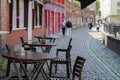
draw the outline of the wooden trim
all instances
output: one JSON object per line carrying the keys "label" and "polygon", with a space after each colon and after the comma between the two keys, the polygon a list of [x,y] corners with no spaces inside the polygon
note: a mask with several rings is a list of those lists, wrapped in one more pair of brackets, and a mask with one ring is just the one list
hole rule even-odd
{"label": "wooden trim", "polygon": [[16,7],[17,15],[17,20],[16,23],[17,21],[17,26],[15,27],[19,28],[19,0],[16,0],[16,5],[17,3]]}
{"label": "wooden trim", "polygon": [[40,13],[39,18],[39,25],[42,25],[42,7],[43,6],[39,5],[39,13],[40,11],[39,15]]}
{"label": "wooden trim", "polygon": [[24,27],[26,27],[27,29],[28,25],[28,8],[29,10],[28,4],[29,0],[24,0]]}
{"label": "wooden trim", "polygon": [[37,26],[37,5],[35,3],[35,20],[36,18],[35,22],[36,22],[35,26]]}
{"label": "wooden trim", "polygon": [[32,27],[34,30],[34,9],[32,9]]}
{"label": "wooden trim", "polygon": [[9,29],[11,33],[12,29],[12,21],[13,13],[12,15],[13,9],[13,0],[11,0],[11,3],[9,5],[9,13],[10,13],[9,17],[10,15],[9,20],[9,25],[10,23],[9,27],[11,27]]}

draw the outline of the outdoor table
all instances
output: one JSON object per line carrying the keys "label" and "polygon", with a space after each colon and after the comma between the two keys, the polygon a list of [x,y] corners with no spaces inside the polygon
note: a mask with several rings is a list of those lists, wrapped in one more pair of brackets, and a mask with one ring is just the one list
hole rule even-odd
{"label": "outdoor table", "polygon": [[[2,56],[3,57],[8,59],[9,60],[13,61],[13,64],[16,71],[18,75],[19,80],[22,80],[21,75],[19,71],[19,67],[18,69],[16,62],[19,62],[22,67],[23,73],[24,71],[25,77],[29,80],[36,80],[36,78],[37,78],[39,73],[41,69],[44,64],[44,62],[48,61],[46,60],[51,60],[56,58],[56,55],[52,54],[45,53],[31,52],[25,52],[25,55],[21,55],[21,53],[19,52],[5,52],[7,53],[3,53]],[[30,77],[29,74],[26,69],[23,63],[25,62],[29,62],[36,63],[38,64],[34,71],[33,72],[33,73]]]}
{"label": "outdoor table", "polygon": [[[55,43],[47,42],[44,44],[43,44],[39,42],[29,42],[26,44],[32,48],[33,47],[41,47],[42,51],[42,52],[46,52],[49,53],[52,47],[52,46],[56,46],[58,44]],[[45,47],[45,49],[42,48]]]}
{"label": "outdoor table", "polygon": [[35,36],[35,39],[36,37],[39,41],[39,43],[41,39],[46,38],[44,39],[49,39],[49,42],[53,42],[54,43],[56,39],[59,39],[59,37],[57,36],[50,35],[45,37],[43,36]]}
{"label": "outdoor table", "polygon": [[[47,43],[43,44],[39,42],[29,42],[26,44],[32,48],[33,47],[41,47],[42,51],[42,52],[47,53],[49,53],[52,47],[52,46],[56,46],[58,44],[50,42],[45,42]],[[49,65],[47,61],[46,60],[46,64],[49,70]]]}

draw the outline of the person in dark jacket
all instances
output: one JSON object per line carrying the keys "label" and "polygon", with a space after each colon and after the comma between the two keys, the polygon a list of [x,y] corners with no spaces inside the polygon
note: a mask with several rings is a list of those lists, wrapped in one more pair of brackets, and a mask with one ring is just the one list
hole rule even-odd
{"label": "person in dark jacket", "polygon": [[90,18],[88,21],[89,33],[91,31],[93,26],[92,21]]}
{"label": "person in dark jacket", "polygon": [[70,20],[69,19],[66,23],[67,31],[67,36],[70,36],[71,38],[71,32],[72,24]]}
{"label": "person in dark jacket", "polygon": [[61,26],[62,30],[62,33],[64,37],[65,35],[65,31],[66,27],[65,20],[62,20]]}

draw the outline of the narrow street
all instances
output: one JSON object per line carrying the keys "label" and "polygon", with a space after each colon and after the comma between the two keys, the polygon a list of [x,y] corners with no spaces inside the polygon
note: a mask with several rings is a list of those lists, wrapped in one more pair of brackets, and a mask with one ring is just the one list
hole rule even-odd
{"label": "narrow street", "polygon": [[[71,75],[69,75],[69,65],[73,64],[72,65],[72,69],[73,68],[76,57],[80,56],[86,59],[82,72],[81,80],[120,80],[120,0],[0,0],[0,56],[0,80],[7,80],[4,78],[8,78],[12,80],[26,80],[27,78],[30,80],[49,80],[49,74],[51,77],[51,66],[50,61],[56,58],[56,52],[61,50],[59,49],[64,49],[62,51],[66,51],[67,55],[64,55],[64,52],[59,55],[60,58],[67,58],[63,61],[53,61],[53,63],[56,62],[52,71],[55,72],[55,65],[58,64],[58,71],[55,73],[53,73],[53,76],[64,77],[68,77],[72,75],[72,70],[71,71]],[[72,42],[69,46],[69,41],[71,41],[72,36]],[[71,36],[65,36],[69,34]],[[65,35],[63,34],[65,30]],[[67,28],[67,31],[64,29]],[[73,62],[70,64],[68,63]],[[72,27],[72,32],[71,30]],[[61,65],[64,64],[66,65]],[[77,80],[79,79],[74,79]]]}
{"label": "narrow street", "polygon": [[[104,45],[101,42],[101,32],[96,32],[96,29],[92,29],[94,30],[90,32],[89,31],[87,27],[80,27],[82,28],[77,28],[72,30],[72,39],[73,37],[72,44],[72,52],[71,50],[72,66],[77,55],[84,57],[86,60],[82,75],[82,80],[119,80],[120,78],[120,56],[119,56],[115,53],[109,49]],[[68,37],[67,36],[61,36],[61,34],[62,33],[58,34],[56,34],[62,37],[59,39],[58,40],[59,45],[58,43],[58,45],[63,47],[66,46],[66,39],[68,39]],[[57,75],[60,74],[58,75],[63,75],[63,76],[65,75],[65,71],[64,66],[60,66],[60,68]],[[55,50],[51,50],[54,51],[51,53],[54,53]]]}
{"label": "narrow street", "polygon": [[[104,45],[103,45],[101,41],[102,37],[101,36],[101,32],[97,32],[95,28],[90,32],[89,31],[87,27],[79,27],[77,28],[72,30],[72,39],[73,37],[72,44],[72,49],[71,53],[72,65],[73,66],[75,59],[78,55],[82,57],[86,58],[86,60],[82,73],[82,80],[120,80],[120,56],[119,56],[115,53],[109,49]],[[57,46],[53,47],[50,53],[55,54],[57,48],[63,48],[67,47],[68,41],[69,41],[69,37],[67,36],[62,36],[62,34],[61,33],[55,34],[61,38],[56,40]],[[57,73],[53,74],[59,76],[66,76],[65,70],[66,72],[66,66],[64,65],[58,65],[59,67]],[[49,73],[49,71],[47,67],[45,65],[44,68],[47,74]],[[38,80],[44,80],[40,73]],[[12,69],[11,74],[14,74],[14,70],[13,71]],[[2,72],[1,75],[5,75],[6,74]],[[40,49],[39,47],[37,51],[41,50]],[[60,55],[60,57],[63,57],[63,55]]]}

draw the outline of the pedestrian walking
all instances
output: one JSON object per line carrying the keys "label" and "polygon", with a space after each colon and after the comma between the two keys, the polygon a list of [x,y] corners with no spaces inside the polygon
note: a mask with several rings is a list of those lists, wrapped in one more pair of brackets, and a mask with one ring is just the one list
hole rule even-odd
{"label": "pedestrian walking", "polygon": [[65,24],[65,20],[62,20],[61,25],[62,33],[64,37],[65,35],[65,31],[66,25]]}
{"label": "pedestrian walking", "polygon": [[70,36],[71,38],[71,32],[72,24],[70,20],[69,19],[66,23],[67,31],[67,36]]}
{"label": "pedestrian walking", "polygon": [[98,24],[96,25],[96,29],[99,33],[100,24]]}
{"label": "pedestrian walking", "polygon": [[88,21],[89,32],[90,30],[91,32],[93,25],[91,19]]}

